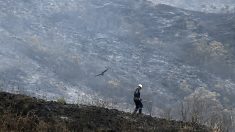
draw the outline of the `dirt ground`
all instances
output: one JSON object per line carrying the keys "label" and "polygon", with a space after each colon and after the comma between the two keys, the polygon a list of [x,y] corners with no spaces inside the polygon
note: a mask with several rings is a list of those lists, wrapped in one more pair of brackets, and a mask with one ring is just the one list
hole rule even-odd
{"label": "dirt ground", "polygon": [[187,123],[179,121],[171,121],[163,119],[153,118],[149,116],[143,115],[133,115],[113,109],[109,109],[93,106],[89,106],[70,104],[65,104],[51,101],[47,101],[22,95],[17,95],[1,92],[0,95],[0,132],[13,131],[23,131],[27,132],[38,131],[42,132],[46,131],[51,132],[93,132],[144,132],[183,132],[209,132],[210,130],[204,126],[199,125],[191,123]]}

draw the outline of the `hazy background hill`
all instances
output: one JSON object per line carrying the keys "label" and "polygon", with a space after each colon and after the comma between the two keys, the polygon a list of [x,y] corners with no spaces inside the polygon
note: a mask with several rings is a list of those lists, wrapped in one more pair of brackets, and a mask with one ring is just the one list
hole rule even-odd
{"label": "hazy background hill", "polygon": [[[142,92],[144,100],[153,101],[152,105],[146,102],[145,106],[151,105],[153,114],[157,116],[164,115],[167,109],[172,117],[180,119],[180,115],[175,111],[180,102],[195,101],[195,96],[212,107],[207,112],[215,111],[232,113],[234,109],[235,82],[235,49],[234,45],[235,39],[235,17],[234,13],[226,14],[211,14],[189,11],[160,4],[156,5],[150,2],[142,0],[75,0],[60,1],[52,0],[0,0],[0,77],[2,90],[27,94],[33,96],[55,100],[62,97],[73,103],[87,103],[91,104],[99,100],[105,102],[110,106],[126,111],[133,110],[132,94],[138,83],[142,83],[144,87]],[[102,78],[94,76],[104,70],[107,66],[111,68]]]}
{"label": "hazy background hill", "polygon": [[190,10],[203,12],[210,13],[234,13],[235,11],[235,1],[233,0],[148,0],[156,4],[165,4],[181,8]]}

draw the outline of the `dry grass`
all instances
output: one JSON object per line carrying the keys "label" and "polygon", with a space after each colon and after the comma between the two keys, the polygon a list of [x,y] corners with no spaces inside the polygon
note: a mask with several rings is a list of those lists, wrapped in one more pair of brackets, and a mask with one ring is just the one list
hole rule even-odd
{"label": "dry grass", "polygon": [[27,131],[40,132],[50,131],[63,132],[69,132],[68,128],[66,126],[68,125],[63,121],[51,121],[47,122],[41,119],[36,115],[34,113],[30,112],[26,115],[21,115],[13,113],[10,111],[4,111],[4,112],[0,114],[0,132],[5,132],[9,131],[14,132],[23,132]]}
{"label": "dry grass", "polygon": [[[87,131],[85,132],[102,131],[106,132],[109,131],[134,131],[136,132],[141,131],[152,132],[156,131],[163,132],[169,131],[174,132],[191,132],[189,131],[206,132],[210,130],[205,127],[200,125],[183,122],[171,121],[164,119],[152,118],[151,116],[139,115],[133,115],[113,109],[106,109],[101,107],[91,106],[81,106],[69,104],[64,105],[64,101],[60,101],[56,102],[52,101],[47,102],[42,100],[21,95],[16,95],[5,93],[0,93],[0,132],[64,132]],[[101,106],[107,106],[106,102],[101,101],[97,103]]]}

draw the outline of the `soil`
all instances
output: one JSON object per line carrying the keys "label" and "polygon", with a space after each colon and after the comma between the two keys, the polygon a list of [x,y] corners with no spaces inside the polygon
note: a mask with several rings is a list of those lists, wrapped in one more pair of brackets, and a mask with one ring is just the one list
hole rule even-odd
{"label": "soil", "polygon": [[91,132],[95,131],[100,132],[153,132],[208,132],[212,130],[204,126],[192,123],[155,118],[145,115],[133,115],[129,113],[122,112],[114,109],[108,109],[100,107],[71,104],[66,104],[53,101],[47,101],[43,100],[22,95],[10,94],[11,93],[0,92],[0,131],[45,131],[61,131],[84,132]]}

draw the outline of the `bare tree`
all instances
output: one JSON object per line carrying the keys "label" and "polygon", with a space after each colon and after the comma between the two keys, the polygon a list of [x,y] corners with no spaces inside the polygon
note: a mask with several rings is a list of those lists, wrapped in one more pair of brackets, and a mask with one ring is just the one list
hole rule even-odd
{"label": "bare tree", "polygon": [[182,121],[187,121],[187,114],[189,110],[188,105],[187,106],[186,102],[181,102],[180,114],[181,114]]}
{"label": "bare tree", "polygon": [[189,121],[202,124],[209,126],[218,132],[233,130],[234,126],[233,127],[234,117],[233,110],[229,110],[225,109],[218,99],[218,94],[217,96],[216,92],[212,92],[203,87],[201,87],[197,89],[196,88],[195,92],[190,95],[184,99],[184,101],[180,103],[179,108],[182,120],[185,121]]}
{"label": "bare tree", "polygon": [[161,115],[161,117],[167,119],[167,120],[171,120],[172,118],[172,108],[168,107],[167,109],[166,107]]}

